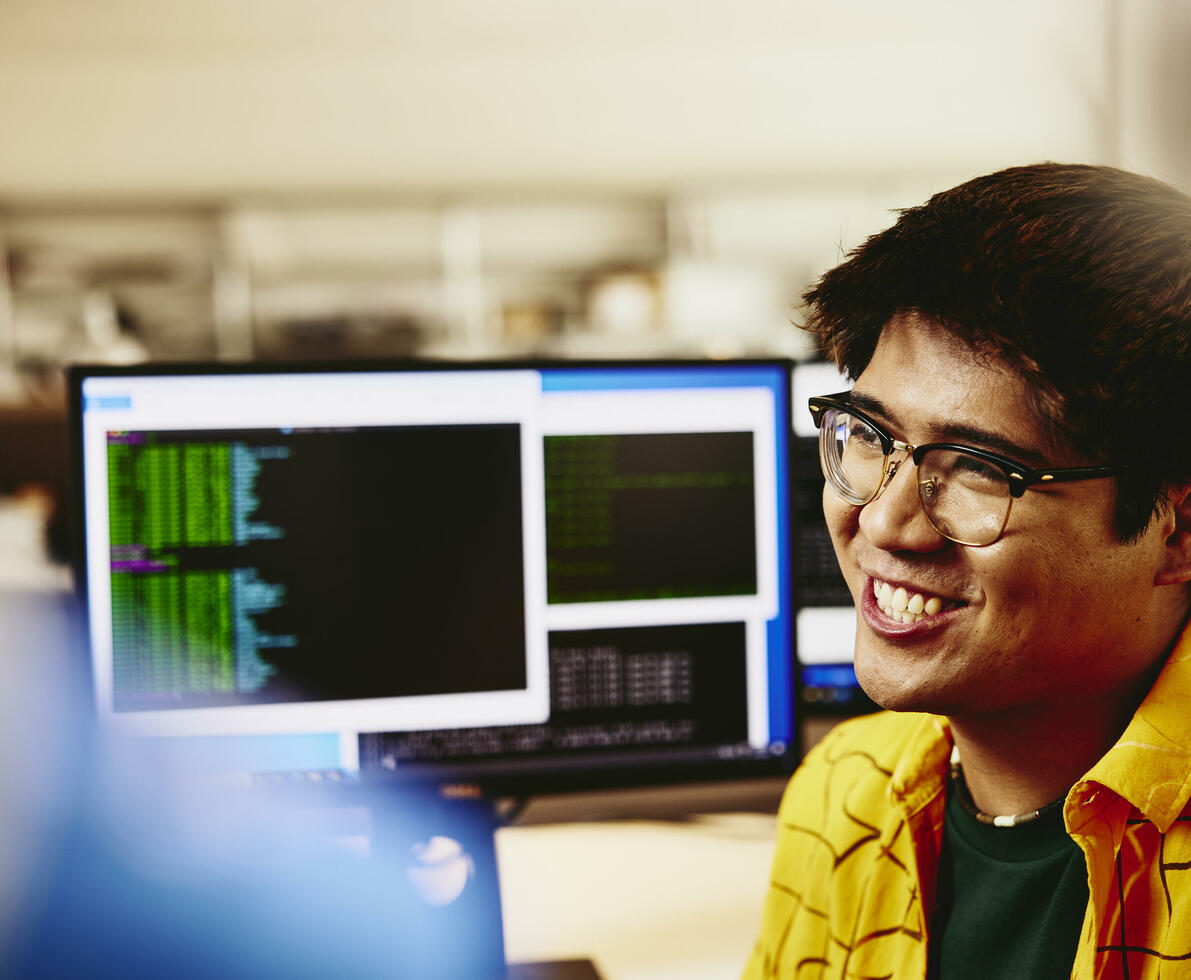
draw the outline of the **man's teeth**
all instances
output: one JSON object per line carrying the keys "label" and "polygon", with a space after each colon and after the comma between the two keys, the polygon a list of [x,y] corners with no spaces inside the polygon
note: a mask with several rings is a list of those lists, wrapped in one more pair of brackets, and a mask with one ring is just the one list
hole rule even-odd
{"label": "man's teeth", "polygon": [[938,614],[944,609],[944,601],[936,596],[926,596],[921,593],[908,593],[904,587],[894,587],[885,581],[873,580],[873,591],[878,606],[885,615],[907,624]]}

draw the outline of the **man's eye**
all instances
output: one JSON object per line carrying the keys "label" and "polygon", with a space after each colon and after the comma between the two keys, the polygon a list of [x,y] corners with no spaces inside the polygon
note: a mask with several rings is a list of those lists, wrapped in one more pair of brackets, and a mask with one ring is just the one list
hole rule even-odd
{"label": "man's eye", "polygon": [[875,447],[879,449],[881,445],[881,441],[877,433],[869,426],[861,422],[853,421],[848,428],[848,442],[854,442],[858,446]]}
{"label": "man's eye", "polygon": [[952,466],[952,470],[955,475],[970,480],[983,480],[1001,482],[1005,482],[1005,475],[999,468],[977,457],[957,454]]}

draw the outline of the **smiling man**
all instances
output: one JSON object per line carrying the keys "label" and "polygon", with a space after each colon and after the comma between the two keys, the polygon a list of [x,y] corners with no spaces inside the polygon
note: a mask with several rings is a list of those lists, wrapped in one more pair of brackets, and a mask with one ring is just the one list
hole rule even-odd
{"label": "smiling man", "polygon": [[887,711],[839,726],[810,753],[785,794],[762,934],[744,975],[810,978],[1146,978],[1191,976],[1191,632],[1184,636],[1191,594],[1191,200],[1160,182],[1108,168],[1048,164],[1001,171],[936,195],[861,246],[806,294],[809,327],[855,386],[811,400],[826,481],[823,502],[837,557],[858,609],[855,665],[860,684]]}

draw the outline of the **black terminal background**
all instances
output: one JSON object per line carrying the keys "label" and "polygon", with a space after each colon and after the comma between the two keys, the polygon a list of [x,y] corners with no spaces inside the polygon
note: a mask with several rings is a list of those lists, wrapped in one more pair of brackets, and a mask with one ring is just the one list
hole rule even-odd
{"label": "black terminal background", "polygon": [[520,431],[517,424],[472,425],[377,427],[331,430],[230,430],[153,433],[155,442],[239,442],[253,447],[286,446],[289,458],[263,461],[254,487],[261,504],[249,521],[282,528],[282,539],[253,541],[240,546],[162,549],[178,557],[178,570],[255,568],[261,581],[285,586],[283,605],[254,617],[258,631],[297,637],[297,646],[260,650],[258,656],[278,669],[262,689],[252,694],[191,696],[178,706],[348,699],[514,689],[526,687]]}
{"label": "black terminal background", "polygon": [[548,635],[551,654],[558,648],[589,648],[614,647],[621,656],[657,654],[670,651],[690,654],[692,659],[693,700],[689,703],[592,708],[558,711],[554,702],[554,684],[551,685],[551,723],[555,725],[690,718],[696,721],[695,744],[714,745],[746,740],[748,735],[746,672],[746,630],[743,622],[687,624],[553,631]]}
{"label": "black terminal background", "polygon": [[797,437],[792,440],[792,451],[794,459],[792,491],[796,532],[795,596],[798,608],[852,606],[853,600],[839,567],[824,516],[822,502],[825,481],[819,461],[818,437]]}
{"label": "black terminal background", "polygon": [[[702,474],[729,478],[724,484],[667,488],[631,487],[611,490],[612,543],[605,547],[562,547],[547,516],[548,602],[556,603],[756,593],[756,564],[753,432],[740,432],[620,434],[615,436],[565,437],[569,441],[614,439],[613,476],[624,477],[676,474]],[[548,479],[547,507],[566,511],[568,492],[551,493],[549,481],[555,444],[547,436],[545,450]],[[612,568],[606,575],[559,572],[560,563],[608,562]]]}

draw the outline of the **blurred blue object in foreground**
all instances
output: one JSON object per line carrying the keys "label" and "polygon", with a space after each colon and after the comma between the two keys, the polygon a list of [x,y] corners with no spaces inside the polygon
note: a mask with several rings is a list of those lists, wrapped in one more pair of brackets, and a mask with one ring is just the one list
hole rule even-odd
{"label": "blurred blue object in foreground", "polygon": [[488,813],[483,806],[440,799],[432,788],[348,780],[333,784],[219,784],[207,774],[181,771],[152,746],[109,741],[96,731],[79,672],[85,660],[76,651],[75,625],[61,596],[0,593],[0,780],[0,977],[101,977],[474,978],[504,976],[499,897]]}

